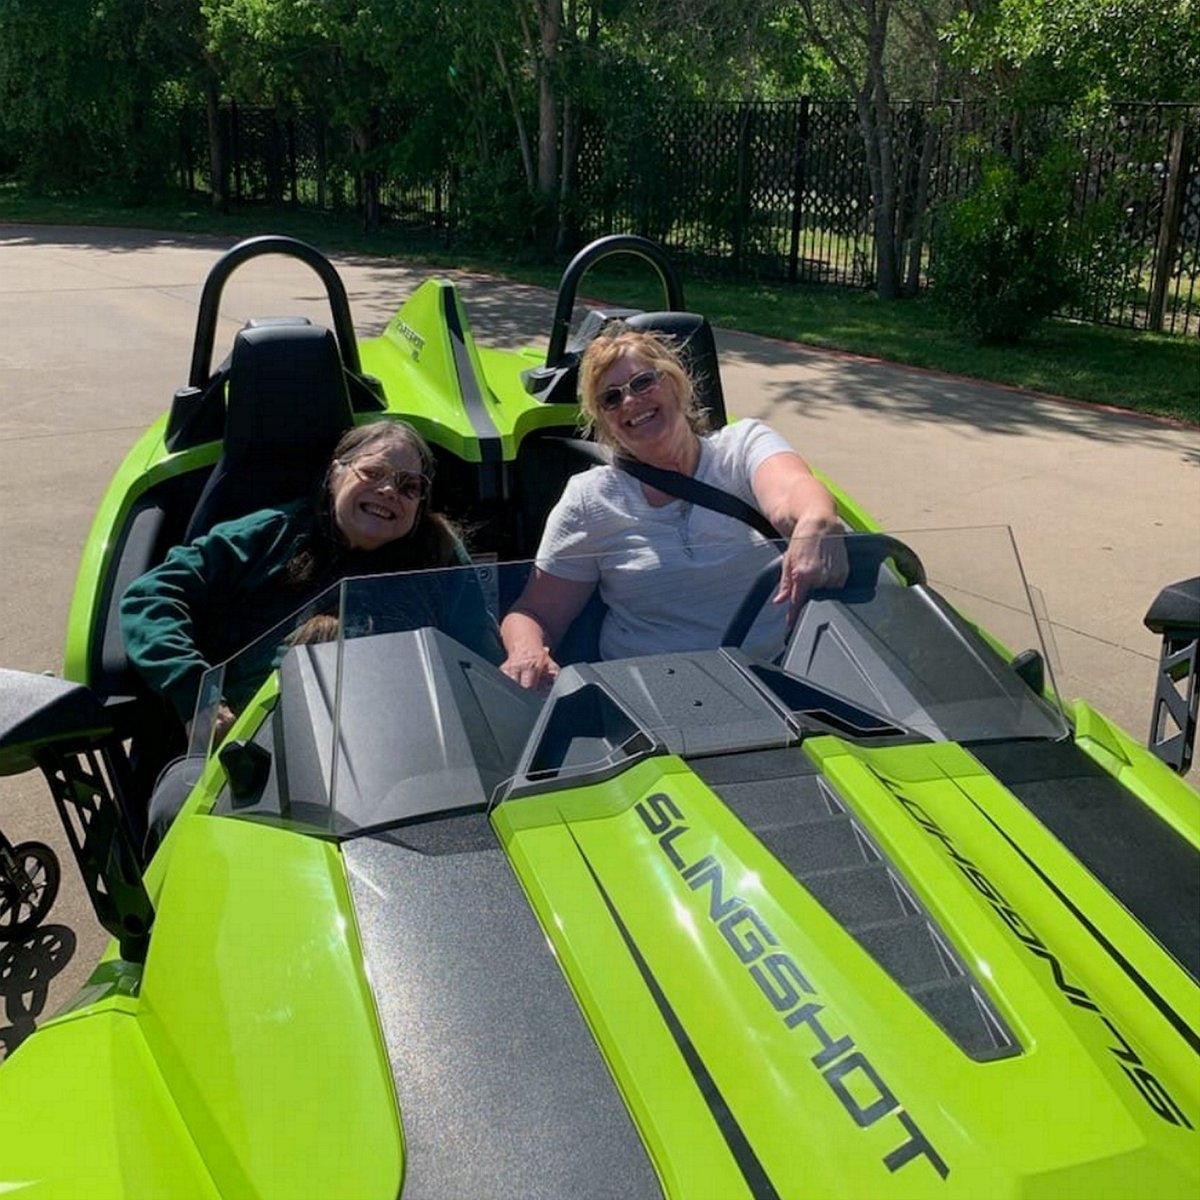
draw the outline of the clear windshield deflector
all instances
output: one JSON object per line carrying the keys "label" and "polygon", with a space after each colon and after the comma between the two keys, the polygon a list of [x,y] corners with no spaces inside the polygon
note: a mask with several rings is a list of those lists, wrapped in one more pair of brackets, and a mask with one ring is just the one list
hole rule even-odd
{"label": "clear windshield deflector", "polygon": [[[207,677],[194,728],[194,752],[205,754],[222,705],[265,715],[238,728],[260,750],[224,752],[233,798],[218,810],[265,817],[336,838],[450,815],[483,811],[498,798],[602,780],[649,753],[700,755],[787,745],[821,732],[859,739],[970,741],[1062,737],[1067,725],[1052,703],[1044,646],[1010,534],[1000,528],[828,539],[819,558],[824,572],[846,577],[843,585],[814,587],[789,624],[789,605],[776,602],[780,555],[778,546],[687,545],[671,556],[639,546],[632,554],[573,558],[569,572],[578,581],[600,579],[599,589],[556,648],[558,677],[538,689],[524,689],[503,672],[499,622],[519,599],[534,567],[529,563],[494,564],[346,580]],[[262,689],[247,702],[248,684]]]}
{"label": "clear windshield deflector", "polygon": [[[846,545],[852,566],[851,587],[809,604],[801,612],[783,663],[790,673],[824,684],[881,711],[900,724],[938,740],[964,742],[1065,736],[1069,728],[1054,690],[1054,663],[1047,631],[1035,616],[1031,595],[1010,529],[1003,526],[847,537]],[[882,556],[883,568],[872,583],[872,564]]]}

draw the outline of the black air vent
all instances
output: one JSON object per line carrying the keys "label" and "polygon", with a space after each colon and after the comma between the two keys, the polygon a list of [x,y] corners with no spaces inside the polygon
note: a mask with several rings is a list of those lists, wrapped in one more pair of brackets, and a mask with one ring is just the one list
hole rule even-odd
{"label": "black air vent", "polygon": [[1194,979],[1200,982],[1200,854],[1179,834],[1072,742],[1056,743],[1007,742],[969,747],[974,756],[1039,819],[1159,942]]}
{"label": "black air vent", "polygon": [[788,749],[692,760],[689,765],[772,853],[923,1010],[974,1060],[990,1060],[1020,1053],[1019,1044],[955,949],[875,842],[799,749]]}

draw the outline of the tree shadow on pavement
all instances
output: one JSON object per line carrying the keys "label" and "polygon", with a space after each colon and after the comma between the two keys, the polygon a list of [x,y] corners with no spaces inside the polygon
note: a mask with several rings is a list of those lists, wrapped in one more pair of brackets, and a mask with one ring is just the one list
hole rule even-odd
{"label": "tree shadow on pavement", "polygon": [[1169,420],[1122,412],[1029,391],[851,355],[736,333],[725,333],[719,336],[725,366],[741,363],[765,369],[759,399],[742,404],[740,412],[768,420],[782,408],[791,408],[811,419],[836,419],[849,409],[898,416],[917,422],[952,423],[1003,436],[1042,435],[1059,432],[1111,443],[1130,442],[1177,451],[1183,460],[1200,466],[1200,432]]}

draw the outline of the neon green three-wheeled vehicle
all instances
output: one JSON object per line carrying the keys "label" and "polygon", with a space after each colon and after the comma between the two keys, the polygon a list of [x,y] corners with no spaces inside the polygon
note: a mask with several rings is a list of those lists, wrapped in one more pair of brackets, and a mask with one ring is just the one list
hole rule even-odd
{"label": "neon green three-wheeled vehicle", "polygon": [[[340,434],[356,421],[405,418],[438,455],[434,502],[472,530],[472,584],[498,619],[522,590],[546,515],[568,478],[597,459],[577,430],[576,373],[581,348],[613,316],[677,340],[713,425],[726,422],[715,343],[659,247],[622,235],[588,247],[565,272],[548,348],[513,354],[480,347],[452,283],[424,282],[378,337],[356,343],[338,273],[317,250],[286,238],[254,239],[227,252],[205,283],[188,383],[126,457],[100,508],[79,570],[63,680],[0,671],[0,773],[43,772],[99,917],[114,939],[81,993],[0,1065],[0,1194],[43,1198],[621,1198],[1193,1198],[1200,1194],[1200,797],[1174,771],[1191,761],[1198,629],[1195,581],[1163,592],[1149,618],[1165,639],[1155,748],[1144,748],[1085,703],[1059,697],[1007,530],[885,534],[835,485],[850,572],[844,586],[814,593],[775,643],[755,635],[780,558],[770,540],[719,645],[605,661],[593,636],[603,598],[564,646],[562,671],[548,693],[525,691],[467,646],[429,598],[447,580],[432,572],[344,580],[329,598],[341,629],[335,641],[293,645],[279,628],[242,652],[277,664],[221,743],[210,735],[229,662],[209,672],[189,740],[126,664],[115,611],[123,588],[177,545],[227,518],[304,495]],[[328,290],[332,330],[299,319],[252,321],[214,366],[214,331],[224,282],[247,259],[276,252],[307,262]],[[576,287],[591,265],[614,252],[641,257],[663,280],[664,311],[594,310],[572,325]],[[8,856],[2,902],[12,938],[31,927],[52,897],[37,857]],[[144,853],[146,803],[160,769],[179,754],[191,772],[187,804],[152,857]],[[680,605],[704,605],[703,587],[674,582]]]}

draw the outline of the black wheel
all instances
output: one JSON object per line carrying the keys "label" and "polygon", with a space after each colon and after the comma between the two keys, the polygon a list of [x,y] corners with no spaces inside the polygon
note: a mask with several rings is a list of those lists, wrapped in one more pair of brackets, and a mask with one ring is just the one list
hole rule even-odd
{"label": "black wheel", "polygon": [[[23,937],[37,927],[49,911],[56,898],[60,882],[60,867],[56,856],[49,846],[37,842],[26,842],[13,847],[11,861],[0,860],[0,941],[12,941]],[[11,867],[14,862],[19,875],[14,877]]]}

